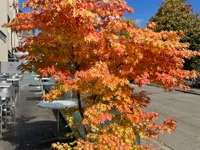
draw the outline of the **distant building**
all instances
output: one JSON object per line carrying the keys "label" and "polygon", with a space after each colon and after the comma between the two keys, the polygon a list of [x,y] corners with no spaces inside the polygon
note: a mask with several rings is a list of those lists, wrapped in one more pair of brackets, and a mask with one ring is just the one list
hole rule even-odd
{"label": "distant building", "polygon": [[17,34],[11,30],[12,29],[2,27],[2,25],[11,21],[15,17],[18,12],[18,8],[15,8],[11,7],[14,2],[18,2],[18,0],[1,0],[0,9],[0,60],[1,62],[5,62],[12,61],[16,59],[14,55],[13,54],[13,49],[19,45]]}
{"label": "distant building", "polygon": [[[21,31],[17,33],[18,41],[18,46],[23,46],[24,44],[24,38],[29,37],[33,37],[35,35],[35,31],[34,30],[26,31],[22,31],[24,30]],[[14,53],[17,58],[23,55],[27,55],[25,53],[19,52],[14,52]],[[20,9],[19,12],[22,12]]]}
{"label": "distant building", "polygon": [[18,2],[18,0],[1,0],[0,4],[0,62],[16,61],[20,61],[19,60],[18,58],[22,55],[24,55],[24,53],[16,52],[14,50],[16,47],[25,45],[24,44],[24,38],[26,37],[30,37],[34,36],[34,30],[28,31],[21,31],[16,34],[15,32],[12,32],[12,30],[8,28],[1,27],[4,24],[8,23],[13,19],[15,18],[17,13],[22,11],[17,8],[13,8],[12,5],[14,2]]}
{"label": "distant building", "polygon": [[[17,33],[18,39],[18,46],[23,46],[24,44],[24,38],[29,37],[33,37],[35,33],[34,30],[29,30],[31,31],[21,31]],[[15,52],[13,53],[17,59],[21,56],[24,55],[25,55],[28,53],[18,52],[13,51]]]}

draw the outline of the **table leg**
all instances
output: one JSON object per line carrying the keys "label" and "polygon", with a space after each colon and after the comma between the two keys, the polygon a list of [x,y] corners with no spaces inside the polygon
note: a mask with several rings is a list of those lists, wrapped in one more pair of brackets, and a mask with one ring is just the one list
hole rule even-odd
{"label": "table leg", "polygon": [[14,102],[15,98],[15,96],[14,87],[12,83],[12,102]]}
{"label": "table leg", "polygon": [[23,76],[22,74],[21,81],[21,86],[23,86]]}
{"label": "table leg", "polygon": [[57,138],[59,134],[59,110],[57,108]]}
{"label": "table leg", "polygon": [[5,127],[7,130],[7,119],[8,113],[7,115],[8,106],[8,102],[6,102],[6,105],[5,110],[6,108],[5,117]]}
{"label": "table leg", "polygon": [[0,139],[2,136],[2,123],[3,119],[2,114],[3,116],[2,111],[3,113],[2,108],[2,104],[0,107],[1,111],[0,109],[0,113],[1,117],[0,115],[1,119],[0,122],[1,120],[0,125]]}
{"label": "table leg", "polygon": [[60,119],[59,118],[60,114],[59,116],[59,111],[57,108],[56,112],[57,126],[57,131],[56,136],[50,139],[44,140],[41,141],[40,144],[47,143],[52,142],[50,143],[55,142],[62,141],[66,141],[66,137],[59,137],[59,121]]}
{"label": "table leg", "polygon": [[15,127],[16,124],[16,103],[12,106],[13,108],[13,123]]}
{"label": "table leg", "polygon": [[44,84],[42,82],[42,94],[45,95]]}
{"label": "table leg", "polygon": [[21,80],[17,82],[18,88],[18,95],[20,98],[20,88],[22,87],[21,82]]}

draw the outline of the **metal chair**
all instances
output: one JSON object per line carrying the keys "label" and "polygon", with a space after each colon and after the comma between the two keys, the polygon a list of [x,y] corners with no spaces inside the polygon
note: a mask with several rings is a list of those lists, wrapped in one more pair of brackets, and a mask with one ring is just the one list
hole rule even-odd
{"label": "metal chair", "polygon": [[3,78],[8,78],[12,75],[7,74],[3,76],[5,77]]}
{"label": "metal chair", "polygon": [[7,81],[5,80],[1,80],[0,83],[7,83]]}
{"label": "metal chair", "polygon": [[0,83],[2,81],[6,81],[8,79],[4,78],[0,78]]}
{"label": "metal chair", "polygon": [[[0,137],[2,137],[3,123],[3,116],[2,105],[0,105]],[[2,103],[1,99],[1,95],[0,98],[0,103]]]}
{"label": "metal chair", "polygon": [[6,122],[3,114],[3,110],[4,108],[3,107],[5,103],[5,102],[2,101],[2,97],[0,95],[0,139],[2,137],[3,127],[3,125],[6,125]]}
{"label": "metal chair", "polygon": [[[7,129],[7,125],[8,123],[13,124],[15,125],[15,121],[16,105],[17,97],[13,92],[12,88],[3,88],[2,87],[1,92],[6,92],[7,94],[7,98],[5,107],[3,109],[3,113],[6,115],[4,116],[6,121],[5,124],[6,122],[6,127]],[[11,120],[9,120],[9,117],[11,117]]]}
{"label": "metal chair", "polygon": [[17,94],[20,95],[20,81],[7,81],[7,83],[12,83],[14,94],[17,95]]}

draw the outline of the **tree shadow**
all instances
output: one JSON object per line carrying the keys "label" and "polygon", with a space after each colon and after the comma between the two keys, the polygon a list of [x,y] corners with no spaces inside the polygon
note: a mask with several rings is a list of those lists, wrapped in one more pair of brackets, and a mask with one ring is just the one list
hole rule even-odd
{"label": "tree shadow", "polygon": [[41,100],[41,96],[39,97],[31,96],[33,97],[26,97],[26,101],[36,101]]}
{"label": "tree shadow", "polygon": [[[13,150],[48,150],[52,149],[51,146],[52,142],[59,142],[57,141],[53,141],[41,143],[41,141],[44,141],[55,137],[56,129],[56,122],[54,121],[43,120],[41,121],[35,121],[33,120],[37,117],[32,117],[28,118],[20,117],[21,118],[16,118],[16,125],[13,127],[10,126],[8,130],[4,132],[3,133],[3,137],[0,139],[2,140],[9,143],[15,147]],[[60,129],[59,136],[65,137],[64,136],[65,134],[72,131],[68,128],[65,128],[66,124],[62,122],[64,121],[60,117]],[[65,138],[67,139],[62,140],[62,142],[69,142],[73,141],[73,139],[69,139]]]}
{"label": "tree shadow", "polygon": [[34,93],[38,92],[41,92],[41,90],[35,89],[33,90],[29,90],[29,92],[36,92]]}

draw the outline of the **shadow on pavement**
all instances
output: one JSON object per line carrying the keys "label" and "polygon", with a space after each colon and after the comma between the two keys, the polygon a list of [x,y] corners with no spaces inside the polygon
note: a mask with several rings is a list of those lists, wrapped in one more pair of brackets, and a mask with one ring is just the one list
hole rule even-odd
{"label": "shadow on pavement", "polygon": [[34,90],[29,90],[29,92],[41,92],[41,90],[36,90],[38,89]]}
{"label": "shadow on pavement", "polygon": [[[3,136],[1,140],[8,142],[12,145],[15,145],[15,149],[11,149],[14,150],[50,150],[51,148],[51,142],[41,144],[41,141],[47,140],[52,138],[55,137],[56,126],[56,122],[52,121],[32,121],[36,118],[33,117],[31,118],[17,118],[16,122],[17,120],[16,126],[11,128],[7,131],[3,133]],[[61,129],[61,133],[58,135],[63,134],[63,136],[67,133],[68,129],[66,127],[65,129],[62,123],[61,123],[60,127]],[[65,140],[61,142],[66,142],[70,140],[65,139],[67,140]],[[52,142],[56,142],[58,141],[54,141]]]}
{"label": "shadow on pavement", "polygon": [[41,99],[41,97],[37,97],[31,96],[33,97],[26,97],[26,101],[37,101]]}

